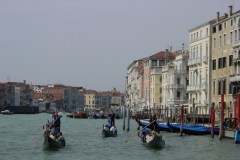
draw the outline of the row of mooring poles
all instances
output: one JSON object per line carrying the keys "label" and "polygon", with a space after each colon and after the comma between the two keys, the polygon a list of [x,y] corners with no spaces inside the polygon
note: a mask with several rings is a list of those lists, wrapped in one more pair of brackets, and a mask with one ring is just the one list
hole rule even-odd
{"label": "row of mooring poles", "polygon": [[125,118],[127,118],[127,131],[130,131],[130,110],[129,105],[127,108],[126,105],[124,105],[123,108],[123,130],[125,130]]}
{"label": "row of mooring poles", "polygon": [[[219,139],[221,140],[224,136],[224,96],[222,93],[221,97],[220,108],[220,124]],[[238,96],[237,101],[234,101],[234,111],[233,109],[234,114],[232,115],[234,115],[234,119],[237,119],[236,124],[235,128],[236,127],[239,127],[240,123],[240,93],[238,93]],[[214,138],[214,134],[215,118],[215,110],[213,106],[211,109],[211,137]]]}

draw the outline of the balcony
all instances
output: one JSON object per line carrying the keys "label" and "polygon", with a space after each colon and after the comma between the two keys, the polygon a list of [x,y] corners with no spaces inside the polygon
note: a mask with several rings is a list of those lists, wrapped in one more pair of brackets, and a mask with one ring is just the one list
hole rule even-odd
{"label": "balcony", "polygon": [[207,90],[208,88],[208,84],[206,83],[202,83],[201,86],[202,91],[203,90]]}
{"label": "balcony", "polygon": [[187,90],[188,92],[201,90],[201,85],[197,84],[199,85],[191,85],[187,86]]}
{"label": "balcony", "polygon": [[171,85],[167,85],[166,88],[167,89],[176,89],[183,88],[185,86],[182,84],[169,84]]}
{"label": "balcony", "polygon": [[236,75],[231,75],[230,78],[230,82],[236,82],[240,81],[240,74],[234,74]]}
{"label": "balcony", "polygon": [[188,66],[199,64],[201,64],[202,60],[202,58],[197,58],[193,59],[189,59],[188,62]]}
{"label": "balcony", "polygon": [[196,64],[197,64],[197,59],[189,59],[188,62],[188,66],[190,66]]}
{"label": "balcony", "polygon": [[208,56],[203,56],[202,61],[207,64],[208,62]]}
{"label": "balcony", "polygon": [[234,49],[235,48],[236,48],[240,46],[240,40],[236,40],[238,41],[233,41],[233,45],[232,43]]}
{"label": "balcony", "polygon": [[239,61],[240,59],[240,54],[237,54],[233,56],[233,62]]}

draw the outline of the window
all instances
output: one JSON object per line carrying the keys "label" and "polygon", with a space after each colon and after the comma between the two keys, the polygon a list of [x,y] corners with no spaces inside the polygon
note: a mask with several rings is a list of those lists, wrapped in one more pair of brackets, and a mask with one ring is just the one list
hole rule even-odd
{"label": "window", "polygon": [[224,39],[223,42],[225,46],[226,44],[226,34],[224,34]]}
{"label": "window", "polygon": [[212,63],[212,70],[216,70],[216,60],[213,60]]}
{"label": "window", "polygon": [[[206,28],[206,36],[208,36],[208,28]],[[215,30],[215,32],[216,32],[216,31]]]}
{"label": "window", "polygon": [[222,29],[222,24],[219,24],[218,29],[220,32]]}
{"label": "window", "polygon": [[208,55],[208,43],[206,43],[206,55]]}
{"label": "window", "polygon": [[223,65],[222,63],[224,69],[226,66],[226,57],[223,57],[222,60]]}
{"label": "window", "polygon": [[222,58],[219,58],[218,61],[218,69],[221,69],[222,67]]}
{"label": "window", "polygon": [[219,45],[221,48],[222,44],[222,36],[220,36],[219,39]]}
{"label": "window", "polygon": [[179,91],[177,91],[177,98],[179,99],[181,95],[181,92]]}
{"label": "window", "polygon": [[234,41],[235,43],[237,40],[237,30],[235,30]]}
{"label": "window", "polygon": [[214,26],[213,29],[213,33],[216,33],[216,26]]}
{"label": "window", "polygon": [[226,29],[226,21],[224,24],[224,28]]}
{"label": "window", "polygon": [[162,82],[162,75],[160,75],[160,82]]}
{"label": "window", "polygon": [[230,43],[232,43],[233,35],[232,31],[231,33],[230,31]]}
{"label": "window", "polygon": [[213,95],[215,95],[215,81],[213,81]]}
{"label": "window", "polygon": [[162,93],[162,88],[160,86],[160,93]]}
{"label": "window", "polygon": [[177,84],[180,84],[180,77],[177,77]]}
{"label": "window", "polygon": [[221,80],[218,80],[218,95],[221,95]]}
{"label": "window", "polygon": [[202,56],[202,45],[200,45],[200,59]]}
{"label": "window", "polygon": [[233,26],[233,20],[231,20],[231,26]]}
{"label": "window", "polygon": [[213,48],[216,48],[216,38],[214,38],[213,41]]}
{"label": "window", "polygon": [[157,60],[152,60],[152,66],[157,66]]}
{"label": "window", "polygon": [[229,85],[229,94],[233,94],[233,84],[231,82]]}
{"label": "window", "polygon": [[222,90],[223,88],[223,94],[226,94],[226,79],[224,79],[222,80],[223,86]]}
{"label": "window", "polygon": [[232,66],[233,64],[233,55],[230,55],[229,58],[229,66]]}

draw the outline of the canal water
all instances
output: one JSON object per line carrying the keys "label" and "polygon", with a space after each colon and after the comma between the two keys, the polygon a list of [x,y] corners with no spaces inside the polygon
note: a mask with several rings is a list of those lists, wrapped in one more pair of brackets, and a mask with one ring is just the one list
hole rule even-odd
{"label": "canal water", "polygon": [[[140,139],[135,135],[137,126],[137,123],[132,119],[130,123],[130,131],[122,131],[123,119],[116,120],[116,125],[118,128],[118,136],[116,137],[102,138],[101,134],[102,128],[102,124],[107,122],[103,119],[99,120],[93,119],[72,119],[65,116],[64,114],[61,120],[61,128],[66,140],[66,146],[67,147],[55,150],[49,150],[43,149],[43,126],[47,121],[48,119],[51,120],[51,115],[42,113],[41,114],[31,115],[0,115],[0,160],[15,160],[19,159],[24,160],[103,160],[158,160],[175,160],[173,159],[182,160],[240,160],[240,145],[234,144],[233,140],[229,140],[225,139],[220,141],[217,136],[213,140],[209,135],[205,136],[192,136],[186,135],[181,137],[180,134],[163,132],[162,134],[166,144],[162,149],[149,149],[142,145]],[[128,138],[130,141],[125,142]]]}

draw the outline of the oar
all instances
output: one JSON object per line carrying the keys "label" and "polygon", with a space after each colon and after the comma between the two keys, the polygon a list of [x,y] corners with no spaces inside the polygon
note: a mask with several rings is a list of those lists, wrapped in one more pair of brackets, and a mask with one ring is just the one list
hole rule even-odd
{"label": "oar", "polygon": [[[139,132],[140,131],[138,130],[126,140],[123,142],[128,142],[131,138]],[[154,122],[157,120],[155,120],[153,121],[149,124],[144,127],[140,130],[141,131],[146,128]]]}

